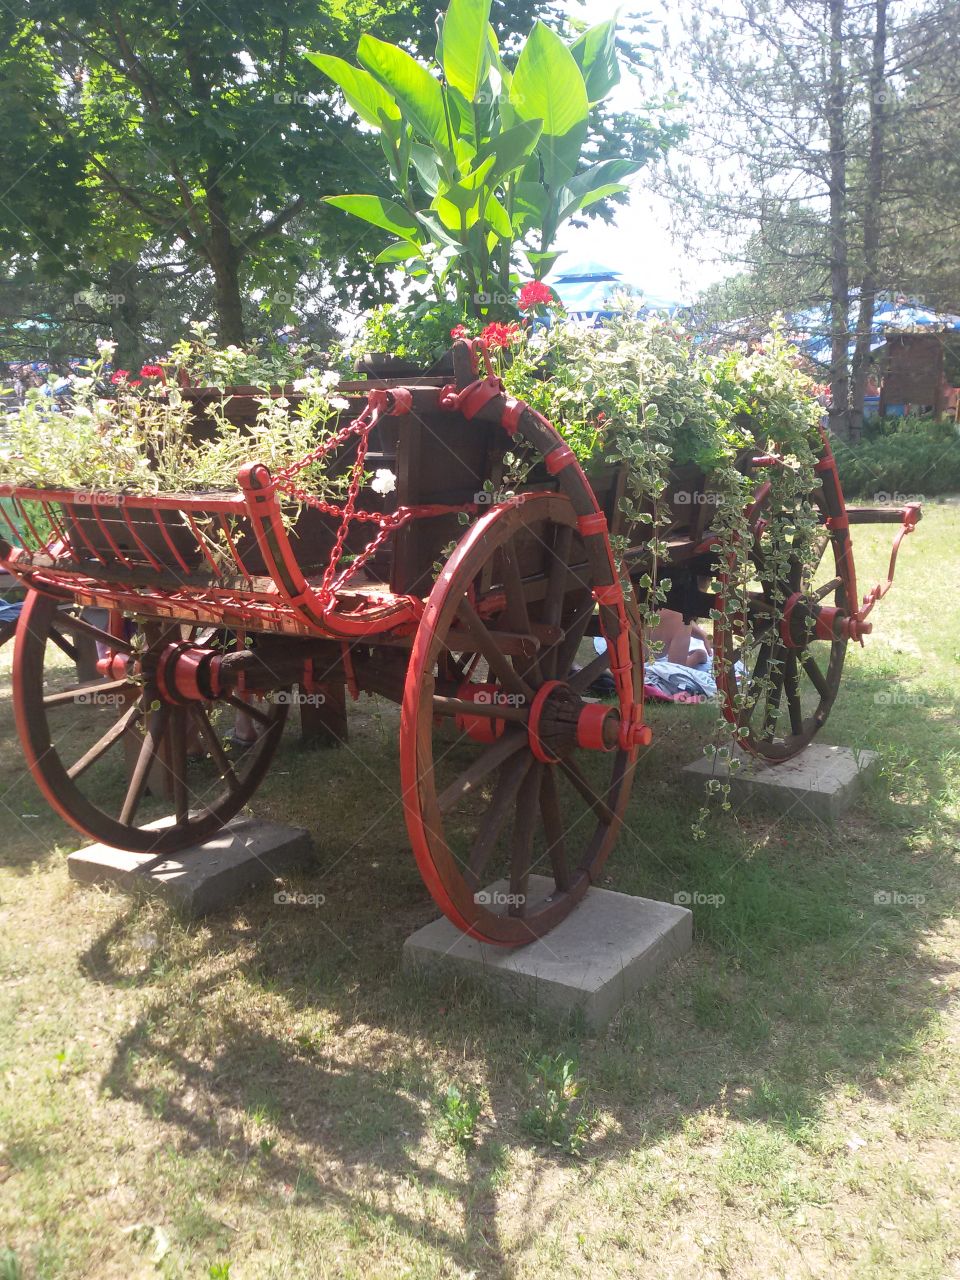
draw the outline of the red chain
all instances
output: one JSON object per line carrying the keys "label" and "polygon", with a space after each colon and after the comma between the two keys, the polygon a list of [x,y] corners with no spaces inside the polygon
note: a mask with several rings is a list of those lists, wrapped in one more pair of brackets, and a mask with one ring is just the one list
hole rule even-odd
{"label": "red chain", "polygon": [[[412,396],[407,388],[395,388],[390,391],[378,388],[369,391],[367,405],[358,417],[300,460],[276,472],[273,477],[278,489],[296,501],[339,519],[340,524],[318,594],[328,602],[374,556],[393,532],[414,518],[464,512],[475,513],[478,509],[475,503],[458,506],[431,504],[399,507],[394,513],[373,512],[357,508],[357,504],[364,477],[364,465],[372,429],[383,416],[401,415],[410,411]],[[342,505],[326,501],[294,483],[295,476],[346,443],[353,436],[359,436],[357,456],[353,465],[346,500]],[[379,530],[367,545],[339,575],[334,577],[352,521],[379,524]]]}

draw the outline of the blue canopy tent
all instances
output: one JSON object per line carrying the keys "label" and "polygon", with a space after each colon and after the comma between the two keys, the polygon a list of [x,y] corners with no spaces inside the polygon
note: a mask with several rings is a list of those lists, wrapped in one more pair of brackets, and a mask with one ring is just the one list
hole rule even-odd
{"label": "blue canopy tent", "polygon": [[622,272],[596,261],[587,261],[561,269],[548,282],[560,299],[571,318],[578,320],[594,320],[597,324],[618,313],[612,305],[618,290],[628,291],[636,298],[641,312],[662,312],[672,317],[683,306],[679,302],[651,295],[641,288],[624,279]]}
{"label": "blue canopy tent", "polygon": [[[937,313],[927,308],[903,301],[882,301],[875,310],[871,341],[871,351],[884,345],[886,331],[902,331],[907,332],[928,329],[932,332],[960,331],[960,316],[947,313]],[[831,358],[831,344],[828,336],[829,322],[826,311],[820,307],[791,315],[788,322],[797,335],[798,344],[810,358],[820,364],[829,365]],[[848,326],[852,332],[856,327],[856,314],[852,308]],[[852,357],[855,343],[851,342],[848,351]]]}

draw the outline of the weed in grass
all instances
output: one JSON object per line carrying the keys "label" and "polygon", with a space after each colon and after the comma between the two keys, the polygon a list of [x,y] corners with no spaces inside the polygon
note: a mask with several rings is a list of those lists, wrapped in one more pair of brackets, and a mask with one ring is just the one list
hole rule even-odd
{"label": "weed in grass", "polygon": [[208,1268],[208,1280],[229,1280],[231,1268],[231,1263],[228,1261],[211,1263]]}
{"label": "weed in grass", "polygon": [[544,1055],[532,1061],[528,1081],[535,1100],[523,1117],[524,1128],[542,1143],[570,1155],[578,1155],[587,1139],[590,1124],[584,1109],[586,1095],[584,1083],[578,1079],[576,1062],[562,1054]]}
{"label": "weed in grass", "polygon": [[438,1101],[438,1114],[435,1124],[435,1133],[440,1141],[463,1149],[473,1144],[476,1137],[476,1125],[482,1110],[482,1102],[476,1091],[468,1087],[462,1090],[454,1083],[450,1083],[445,1092]]}
{"label": "weed in grass", "polygon": [[0,1280],[23,1280],[23,1269],[15,1253],[10,1249],[5,1248],[0,1253]]}

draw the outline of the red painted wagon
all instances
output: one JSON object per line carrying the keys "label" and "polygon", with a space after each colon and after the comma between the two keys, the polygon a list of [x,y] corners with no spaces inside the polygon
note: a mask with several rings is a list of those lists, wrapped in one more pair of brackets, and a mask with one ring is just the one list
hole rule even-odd
{"label": "red painted wagon", "polygon": [[[273,475],[261,464],[246,465],[232,494],[143,496],[6,487],[0,507],[8,527],[0,562],[31,588],[15,640],[14,693],[17,724],[28,766],[50,804],[80,831],[113,846],[165,856],[208,837],[246,805],[269,768],[291,701],[371,691],[399,702],[402,801],[414,854],[435,902],[459,927],[486,941],[517,946],[543,934],[566,915],[599,875],[623,820],[639,755],[651,741],[644,719],[641,626],[632,591],[626,593],[611,550],[611,534],[626,534],[625,574],[669,577],[668,605],[690,618],[708,618],[718,603],[709,586],[723,579],[717,539],[709,527],[708,477],[688,468],[672,475],[665,560],[654,564],[643,525],[626,528],[619,508],[626,474],[610,466],[588,480],[565,441],[543,417],[507,395],[492,372],[478,373],[479,343],[454,347],[455,377],[345,383],[340,392],[351,401],[336,438],[296,466]],[[715,631],[715,666],[726,709],[747,748],[773,762],[793,757],[823,725],[837,695],[847,644],[870,631],[867,615],[890,581],[859,601],[848,526],[860,520],[898,523],[890,576],[900,541],[919,519],[919,508],[848,509],[824,438],[812,500],[820,522],[819,568],[811,577],[809,559],[790,554],[774,575],[762,564],[761,532],[770,514],[769,457],[746,457],[741,467],[756,482],[750,520],[758,588],[748,597],[750,653],[735,619]],[[525,490],[503,502],[489,500],[513,436],[523,439],[543,458]],[[320,455],[351,478],[348,498],[335,506],[301,489],[298,475]],[[64,634],[97,642],[99,678],[81,683],[63,675],[54,642]],[[260,729],[254,745],[239,755],[226,742],[238,711],[250,716]],[[397,491],[383,498],[362,482],[380,466],[396,471]],[[593,699],[589,688],[606,670],[614,677],[615,701]],[[590,635],[606,638],[605,652],[574,662]],[[501,877],[505,891],[493,902],[479,890]],[[545,873],[549,892],[531,892],[531,871]],[[152,823],[158,795],[172,815]]]}

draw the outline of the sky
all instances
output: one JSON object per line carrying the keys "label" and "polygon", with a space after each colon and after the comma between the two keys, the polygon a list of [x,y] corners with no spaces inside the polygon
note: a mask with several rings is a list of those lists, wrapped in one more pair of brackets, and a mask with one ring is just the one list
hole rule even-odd
{"label": "sky", "polygon": [[[598,261],[622,272],[625,280],[655,297],[684,302],[691,301],[703,288],[731,272],[720,260],[717,248],[707,254],[702,261],[694,261],[670,235],[670,208],[667,199],[652,192],[643,169],[634,180],[629,206],[620,211],[612,228],[599,223],[581,230],[565,226],[557,237],[557,247],[566,250],[556,267],[556,273],[580,260]],[[682,33],[676,4],[654,0],[642,6],[629,7],[611,0],[567,0],[565,7],[572,16],[592,24],[606,20],[618,12],[637,13],[665,25],[675,46]],[[613,104],[622,109],[639,108],[641,96],[632,77],[616,89]],[[651,33],[651,43],[658,40],[656,33]]]}

